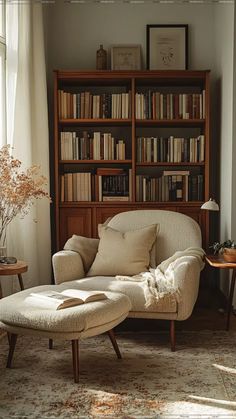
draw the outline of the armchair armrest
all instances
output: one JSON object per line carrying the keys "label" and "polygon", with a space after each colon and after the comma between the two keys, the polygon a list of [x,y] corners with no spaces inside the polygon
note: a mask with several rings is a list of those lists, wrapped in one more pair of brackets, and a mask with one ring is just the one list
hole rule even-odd
{"label": "armchair armrest", "polygon": [[178,288],[179,292],[178,311],[176,320],[184,320],[188,318],[191,314],[193,310],[195,303],[197,299],[199,287],[199,283],[201,268],[196,258],[191,257],[189,261],[185,262],[185,266],[182,266],[182,275],[177,275],[175,282]]}
{"label": "armchair armrest", "polygon": [[72,251],[67,250],[63,250],[54,254],[52,258],[52,262],[54,274],[56,284],[60,284],[60,283],[74,280],[79,279],[84,277],[85,275],[82,258],[79,253]]}

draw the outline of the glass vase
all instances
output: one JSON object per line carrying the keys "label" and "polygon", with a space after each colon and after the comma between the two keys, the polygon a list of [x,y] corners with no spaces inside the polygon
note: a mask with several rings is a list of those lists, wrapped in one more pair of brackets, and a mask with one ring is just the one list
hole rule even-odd
{"label": "glass vase", "polygon": [[6,230],[2,230],[4,231],[1,231],[0,242],[0,258],[5,257],[7,256],[7,252],[6,235]]}

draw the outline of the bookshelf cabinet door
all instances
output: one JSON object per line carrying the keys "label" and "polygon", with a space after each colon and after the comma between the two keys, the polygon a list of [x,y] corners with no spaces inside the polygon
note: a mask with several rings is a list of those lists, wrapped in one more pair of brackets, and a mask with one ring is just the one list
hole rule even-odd
{"label": "bookshelf cabinet door", "polygon": [[60,211],[60,248],[64,248],[63,247],[65,243],[73,234],[80,235],[88,237],[92,237],[92,212],[91,208],[62,208]]}

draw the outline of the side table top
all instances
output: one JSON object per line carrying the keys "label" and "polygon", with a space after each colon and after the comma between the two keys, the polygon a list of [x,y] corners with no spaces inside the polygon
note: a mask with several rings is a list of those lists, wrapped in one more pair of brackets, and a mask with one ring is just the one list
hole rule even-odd
{"label": "side table top", "polygon": [[27,272],[28,268],[28,264],[24,261],[19,260],[14,264],[1,264],[0,262],[0,276],[7,275],[17,275],[22,273]]}
{"label": "side table top", "polygon": [[226,262],[222,255],[216,254],[218,255],[206,255],[205,258],[206,261],[210,266],[223,269],[236,269],[236,262]]}

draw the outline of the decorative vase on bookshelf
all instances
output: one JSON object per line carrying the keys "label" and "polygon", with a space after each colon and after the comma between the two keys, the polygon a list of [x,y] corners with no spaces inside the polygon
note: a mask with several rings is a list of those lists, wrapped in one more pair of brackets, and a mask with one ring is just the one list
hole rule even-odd
{"label": "decorative vase on bookshelf", "polygon": [[107,68],[107,54],[106,50],[103,49],[103,45],[100,45],[100,47],[98,51],[97,49],[96,58],[96,69],[99,70],[106,70]]}

